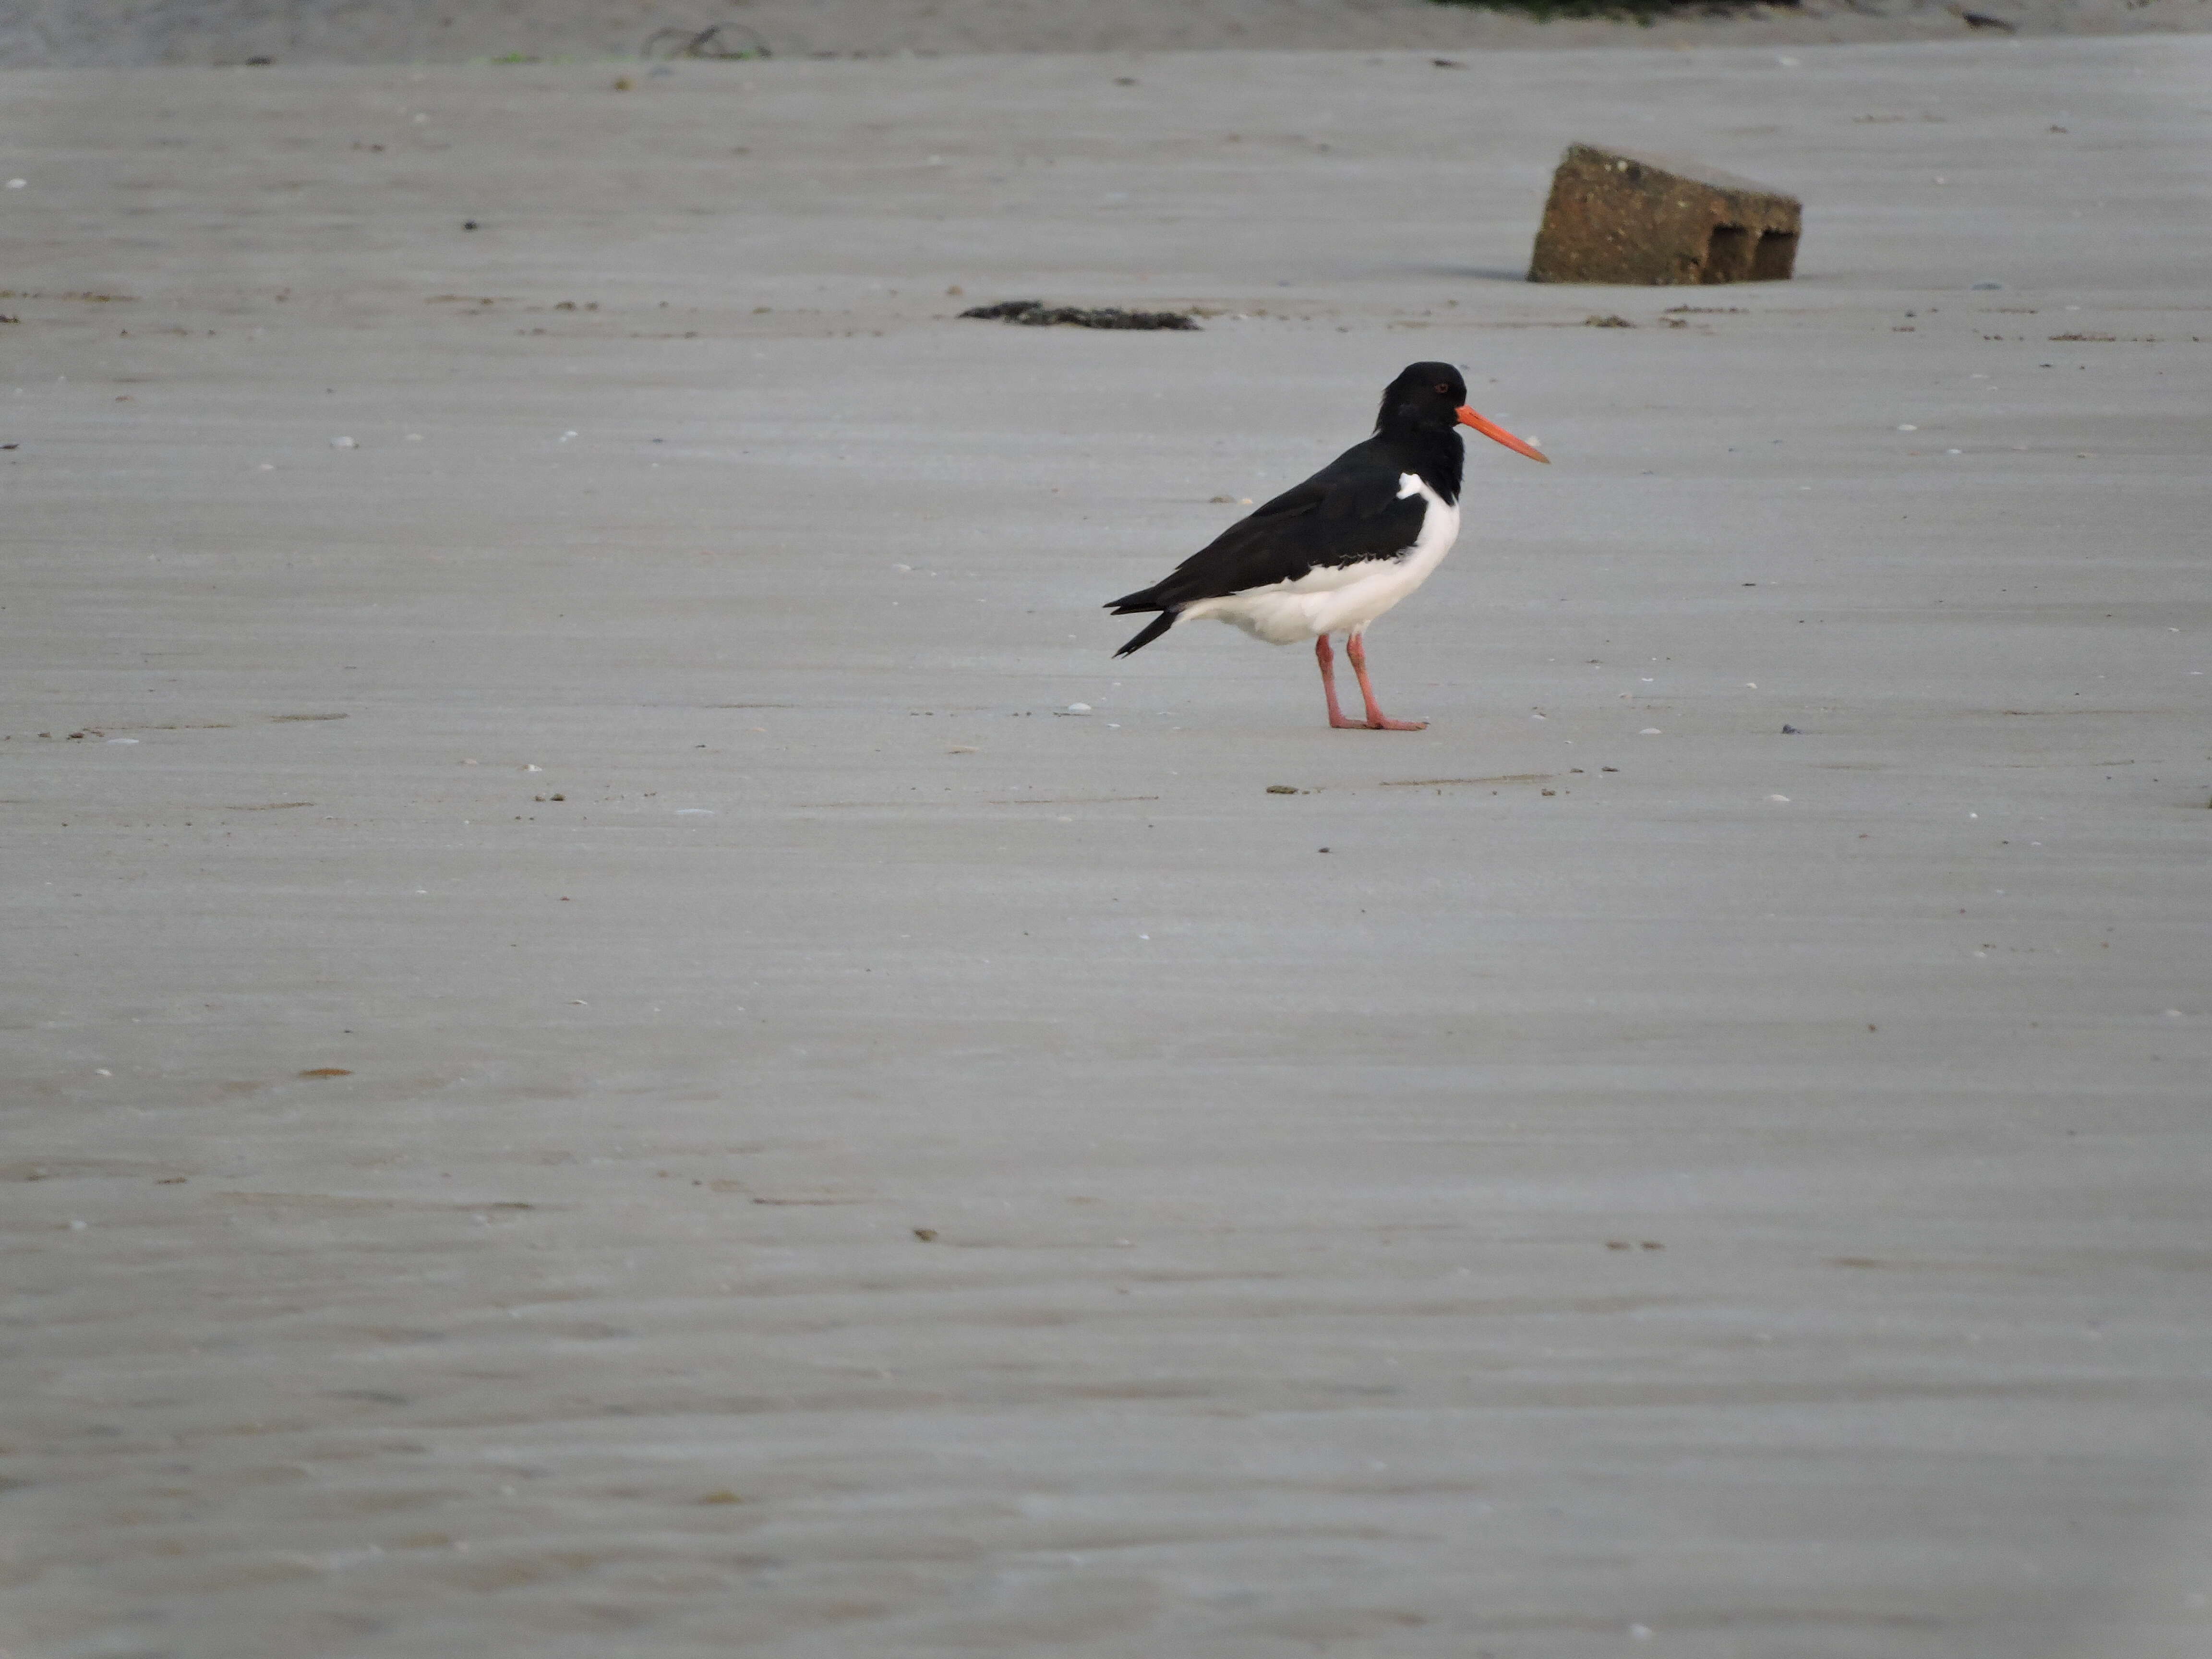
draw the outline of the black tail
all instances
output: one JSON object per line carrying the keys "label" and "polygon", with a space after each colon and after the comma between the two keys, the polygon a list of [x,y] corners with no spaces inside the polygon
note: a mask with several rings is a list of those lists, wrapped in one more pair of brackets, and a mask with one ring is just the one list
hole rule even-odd
{"label": "black tail", "polygon": [[1164,611],[1143,629],[1121,647],[1114,655],[1117,658],[1127,656],[1143,647],[1169,630],[1178,619],[1179,611],[1171,609]]}
{"label": "black tail", "polygon": [[1163,583],[1138,591],[1106,603],[1103,607],[1115,614],[1153,611],[1169,608],[1163,601],[1160,589],[1166,585]]}

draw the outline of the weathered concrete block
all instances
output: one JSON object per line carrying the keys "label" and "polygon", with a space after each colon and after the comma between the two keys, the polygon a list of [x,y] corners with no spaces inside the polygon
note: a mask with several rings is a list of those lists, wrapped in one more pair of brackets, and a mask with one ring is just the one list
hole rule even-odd
{"label": "weathered concrete block", "polygon": [[1731,174],[1694,163],[1577,143],[1568,147],[1556,173],[1528,272],[1530,281],[1658,285],[1705,284],[1788,279],[1791,276],[1802,218],[1799,200]]}

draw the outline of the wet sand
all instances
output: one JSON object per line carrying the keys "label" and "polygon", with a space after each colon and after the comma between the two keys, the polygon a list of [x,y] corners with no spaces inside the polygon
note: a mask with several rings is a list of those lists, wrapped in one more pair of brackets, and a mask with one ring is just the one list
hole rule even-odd
{"label": "wet sand", "polygon": [[[601,68],[27,71],[0,78],[7,191],[0,803],[7,836],[5,1553],[0,1644],[14,1659],[960,1655],[2178,1658],[2207,1651],[2208,627],[2203,481],[2212,369],[2201,41],[2135,40],[1481,58],[1444,70],[1421,52],[690,65],[621,90]],[[1196,627],[1114,663],[1128,624],[1098,610],[1362,434],[1381,383],[1420,357],[1467,362],[1477,407],[1543,442],[1556,465],[1471,451],[1467,537],[1435,580],[1370,636],[1386,707],[1434,723],[1418,735],[1327,731],[1309,655]],[[1576,137],[1694,154],[1805,197],[1799,281],[1715,290],[1551,289],[1520,282],[1551,162]],[[953,320],[962,305],[1029,298],[1203,309],[1202,333],[1112,334]]]}
{"label": "wet sand", "polygon": [[1431,0],[738,0],[728,7],[688,0],[482,0],[433,5],[429,0],[34,0],[0,15],[0,67],[173,64],[463,63],[520,58],[552,62],[763,54],[780,58],[982,52],[1152,52],[1222,49],[1499,51],[1587,46],[1652,48],[2212,32],[2212,0],[1794,0],[1784,4],[1683,5],[1666,17],[1553,15]]}

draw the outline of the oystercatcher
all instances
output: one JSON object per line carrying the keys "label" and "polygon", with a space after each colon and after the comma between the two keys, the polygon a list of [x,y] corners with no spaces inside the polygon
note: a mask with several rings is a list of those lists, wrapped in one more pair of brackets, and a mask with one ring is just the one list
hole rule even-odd
{"label": "oystercatcher", "polygon": [[[1331,726],[1403,731],[1422,729],[1427,722],[1391,720],[1382,714],[1369,680],[1362,635],[1372,622],[1420,586],[1451,549],[1459,531],[1463,451],[1454,428],[1462,424],[1536,461],[1549,462],[1541,452],[1467,407],[1465,381],[1449,363],[1417,362],[1407,367],[1383,392],[1374,435],[1347,451],[1306,481],[1261,506],[1154,586],[1109,603],[1113,614],[1161,613],[1115,654],[1126,657],[1183,621],[1212,617],[1276,645],[1314,638]],[[1365,706],[1365,720],[1347,719],[1338,706],[1329,634],[1342,631]]]}

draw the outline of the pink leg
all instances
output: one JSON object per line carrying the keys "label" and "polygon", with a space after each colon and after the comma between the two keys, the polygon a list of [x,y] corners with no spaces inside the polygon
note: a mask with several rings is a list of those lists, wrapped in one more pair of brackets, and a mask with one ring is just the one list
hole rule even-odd
{"label": "pink leg", "polygon": [[1353,667],[1364,702],[1368,726],[1373,729],[1397,731],[1414,731],[1425,729],[1427,721],[1405,721],[1389,719],[1382,714],[1368,677],[1363,639],[1360,634],[1355,632],[1348,635],[1346,651]]}
{"label": "pink leg", "polygon": [[1334,677],[1334,655],[1328,635],[1323,633],[1316,641],[1316,653],[1325,690],[1330,726],[1340,729],[1363,727],[1366,722],[1346,718],[1340,711]]}

